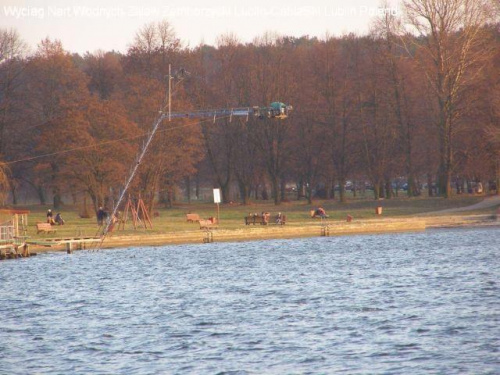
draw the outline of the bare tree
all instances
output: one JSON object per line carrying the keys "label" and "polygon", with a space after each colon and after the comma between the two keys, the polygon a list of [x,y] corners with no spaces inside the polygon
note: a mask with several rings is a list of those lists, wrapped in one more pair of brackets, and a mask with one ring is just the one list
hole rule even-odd
{"label": "bare tree", "polygon": [[123,75],[120,59],[121,59],[121,55],[113,52],[106,52],[99,50],[92,54],[88,53],[84,55],[84,61],[85,63],[83,69],[90,77],[89,88],[92,93],[97,93],[101,99],[107,100],[111,97],[120,79]]}
{"label": "bare tree", "polygon": [[375,22],[373,31],[376,37],[382,41],[381,56],[382,64],[386,71],[388,89],[392,95],[390,99],[390,108],[394,113],[399,131],[399,147],[405,161],[404,169],[407,179],[407,192],[408,196],[418,195],[419,191],[416,181],[413,153],[414,146],[415,118],[411,112],[411,101],[410,93],[408,89],[408,81],[411,82],[410,71],[407,63],[405,67],[405,61],[407,57],[407,53],[400,48],[398,34],[401,30],[401,21],[395,16],[387,13],[384,17],[380,18]]}
{"label": "bare tree", "polygon": [[4,29],[0,29],[0,155],[6,154],[6,144],[9,137],[9,133],[8,125],[15,125],[10,116],[15,112],[16,98],[20,94],[19,89],[21,82],[21,76],[24,70],[25,65],[22,60],[27,51],[27,46],[16,30],[12,29],[8,30]]}
{"label": "bare tree", "polygon": [[175,31],[167,21],[163,21],[150,23],[145,25],[136,33],[134,41],[129,48],[127,62],[135,67],[134,68],[142,70],[142,74],[150,78],[163,79],[168,71],[168,63],[175,63],[171,60],[181,48],[181,41],[176,36]]}
{"label": "bare tree", "polygon": [[[286,39],[270,33],[266,33],[255,41],[252,65],[253,65],[251,81],[253,85],[254,101],[268,104],[278,100],[286,102],[293,101],[291,93],[297,91],[296,80],[293,71],[292,45],[288,44]],[[260,150],[267,172],[272,189],[273,200],[276,205],[280,204],[284,194],[284,183],[287,167],[289,150],[286,150],[291,136],[291,127],[289,123],[272,119],[262,119],[256,124],[254,139]]]}
{"label": "bare tree", "polygon": [[494,0],[405,0],[404,5],[409,31],[418,37],[402,38],[409,52],[417,61],[432,89],[436,103],[435,122],[439,130],[439,147],[440,151],[439,184],[440,194],[446,197],[451,197],[451,182],[453,163],[453,139],[456,125],[459,121],[463,113],[460,106],[464,88],[475,79],[489,57],[489,50],[484,26],[490,21],[493,14]]}

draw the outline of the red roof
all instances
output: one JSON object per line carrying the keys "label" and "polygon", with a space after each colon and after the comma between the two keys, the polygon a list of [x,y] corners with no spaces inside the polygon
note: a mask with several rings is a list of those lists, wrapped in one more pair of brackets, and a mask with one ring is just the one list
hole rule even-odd
{"label": "red roof", "polygon": [[15,214],[29,214],[30,212],[29,210],[11,209],[0,209],[0,214],[8,214],[10,215]]}

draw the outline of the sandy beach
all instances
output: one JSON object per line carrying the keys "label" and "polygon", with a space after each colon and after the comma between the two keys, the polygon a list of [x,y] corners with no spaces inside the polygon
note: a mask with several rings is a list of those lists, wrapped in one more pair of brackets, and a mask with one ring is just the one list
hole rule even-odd
{"label": "sandy beach", "polygon": [[[326,221],[322,223],[293,223],[282,226],[270,225],[243,226],[239,229],[225,229],[221,227],[209,231],[205,230],[193,230],[178,232],[169,232],[162,234],[149,234],[145,232],[134,235],[119,235],[115,232],[108,235],[102,245],[102,249],[144,246],[159,246],[211,242],[232,242],[324,236],[340,236],[408,232],[418,232],[438,228],[462,228],[484,226],[499,226],[500,222],[493,215],[460,215],[456,216],[430,215],[411,218],[385,218],[354,221],[350,222],[342,221]],[[66,250],[65,245],[43,246],[31,245],[30,250],[37,253]],[[86,244],[86,250],[94,249],[96,246],[92,244]],[[57,242],[57,237],[45,239]]]}

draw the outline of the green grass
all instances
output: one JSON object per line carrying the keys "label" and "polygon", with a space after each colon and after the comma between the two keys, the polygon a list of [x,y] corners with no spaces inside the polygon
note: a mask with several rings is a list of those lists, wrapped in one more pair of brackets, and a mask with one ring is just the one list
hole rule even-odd
{"label": "green grass", "polygon": [[[379,205],[383,207],[383,217],[410,217],[417,214],[471,205],[481,201],[484,197],[462,195],[450,199],[436,198],[412,198],[402,197],[378,201],[361,197],[351,198],[348,202],[342,204],[336,201],[318,200],[311,206],[305,200],[286,202],[277,207],[270,201],[259,201],[245,206],[238,204],[226,204],[220,205],[220,228],[229,229],[244,228],[244,216],[253,213],[269,212],[273,215],[281,212],[287,216],[287,225],[305,225],[319,222],[319,220],[310,218],[309,211],[319,206],[324,208],[332,221],[345,219],[348,214],[356,219],[371,219],[376,218],[375,207]],[[125,231],[114,231],[111,235],[163,234],[168,232],[199,230],[198,223],[186,223],[185,214],[189,212],[199,214],[201,218],[216,217],[216,205],[208,203],[178,203],[172,209],[158,208],[159,217],[153,218],[153,230],[147,230],[141,228],[134,231],[131,220],[127,223]],[[63,226],[55,226],[56,234],[36,234],[35,222],[45,222],[47,210],[50,206],[36,206],[22,207],[30,210],[28,235],[33,239],[56,237],[94,236],[101,234],[95,218],[83,219],[78,216],[78,207],[66,206],[60,210],[53,210],[54,214],[60,211],[67,224]],[[492,208],[483,212],[492,212]]]}

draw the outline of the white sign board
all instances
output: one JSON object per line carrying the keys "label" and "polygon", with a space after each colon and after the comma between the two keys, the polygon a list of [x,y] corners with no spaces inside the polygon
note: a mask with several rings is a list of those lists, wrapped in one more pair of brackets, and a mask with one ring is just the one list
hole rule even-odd
{"label": "white sign board", "polygon": [[214,199],[214,203],[221,203],[220,189],[213,189]]}

